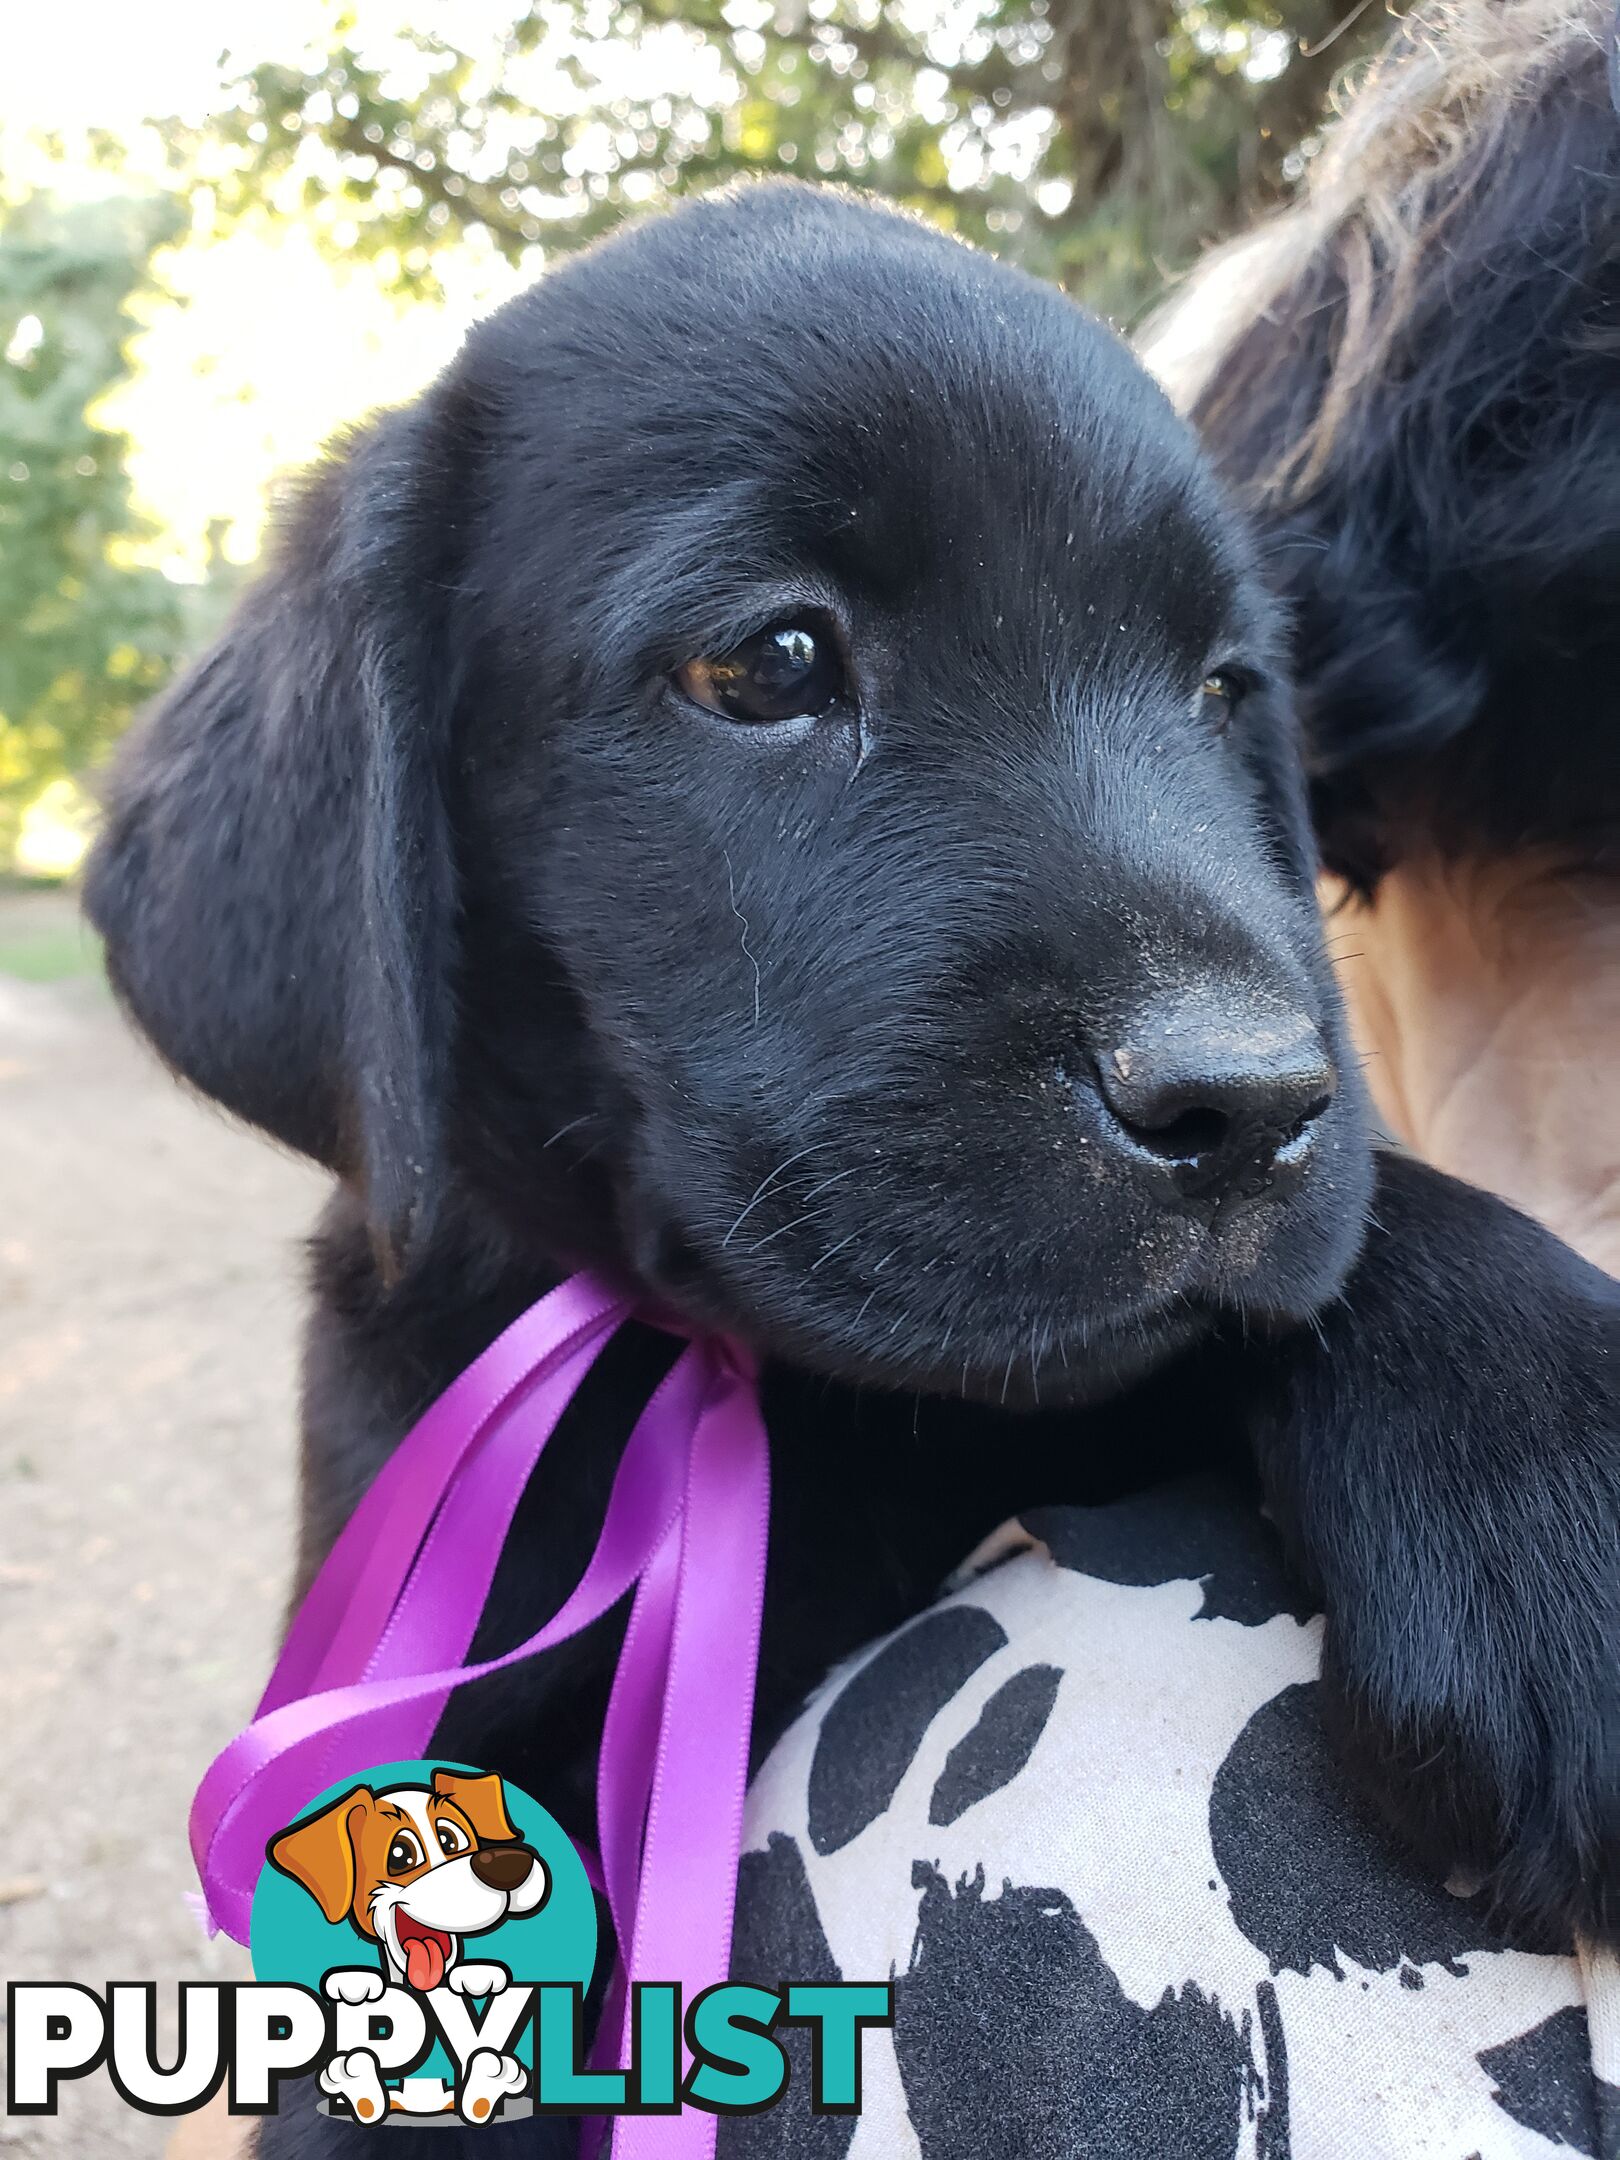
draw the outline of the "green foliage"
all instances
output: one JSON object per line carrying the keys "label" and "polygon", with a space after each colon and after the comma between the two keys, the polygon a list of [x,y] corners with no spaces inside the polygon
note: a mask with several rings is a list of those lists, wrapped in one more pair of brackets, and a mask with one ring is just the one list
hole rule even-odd
{"label": "green foliage", "polygon": [[181,608],[174,587],[131,555],[142,534],[131,510],[124,439],[96,422],[93,408],[126,374],[127,303],[154,247],[178,228],[178,210],[162,200],[61,206],[36,196],[0,213],[0,864],[21,810],[50,780],[89,769],[168,671],[182,640]]}
{"label": "green foliage", "polygon": [[515,15],[491,48],[463,51],[424,37],[380,58],[358,38],[352,18],[335,15],[329,47],[301,69],[263,65],[246,73],[220,130],[237,149],[236,200],[301,183],[304,208],[349,246],[395,250],[406,285],[431,280],[433,253],[445,238],[480,226],[512,257],[537,244],[568,249],[611,227],[626,210],[739,175],[785,172],[847,181],[891,196],[1079,291],[1115,317],[1126,317],[1202,244],[1245,221],[1283,192],[1338,66],[1388,28],[1383,5],[1311,0],[924,0],[903,8],[854,0],[552,0]]}
{"label": "green foliage", "polygon": [[0,215],[0,865],[22,806],[58,777],[91,770],[135,709],[219,615],[230,577],[187,595],[144,564],[125,471],[126,443],[94,414],[127,371],[128,308],[156,247],[186,224],[184,197],[206,170],[214,230],[250,209],[305,219],[337,251],[372,255],[386,281],[427,294],[445,246],[480,235],[510,258],[577,247],[637,208],[734,177],[778,172],[845,181],[886,195],[1065,284],[1117,319],[1130,320],[1173,270],[1285,193],[1338,69],[1385,34],[1384,0],[1036,0],[553,0],[513,11],[491,43],[467,50],[421,36],[379,42],[336,0],[326,43],[297,66],[249,65],[202,134],[167,125],[177,196],[67,207],[36,196]]}

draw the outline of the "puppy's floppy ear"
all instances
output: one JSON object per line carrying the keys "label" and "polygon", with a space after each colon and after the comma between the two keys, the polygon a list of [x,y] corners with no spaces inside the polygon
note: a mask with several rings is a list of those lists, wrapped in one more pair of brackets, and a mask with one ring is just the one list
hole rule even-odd
{"label": "puppy's floppy ear", "polygon": [[454,1801],[472,1825],[481,1843],[515,1842],[519,1834],[507,1814],[502,1780],[498,1774],[466,1775],[438,1769],[432,1774],[432,1789],[436,1795]]}
{"label": "puppy's floppy ear", "polygon": [[459,453],[451,392],[442,388],[356,437],[307,489],[262,580],[248,593],[216,648],[181,678],[127,743],[110,780],[106,822],[87,871],[86,909],[106,941],[110,976],[124,1006],[179,1075],[234,1112],[354,1181],[363,1193],[380,1256],[391,1273],[427,1233],[439,1174],[450,1037],[456,878],[443,788],[455,681],[446,638],[451,472]]}
{"label": "puppy's floppy ear", "polygon": [[361,1821],[377,1806],[371,1790],[361,1787],[349,1792],[318,1814],[283,1831],[267,1847],[271,1863],[295,1880],[315,1899],[329,1924],[344,1920],[353,1908],[357,1885],[355,1842]]}

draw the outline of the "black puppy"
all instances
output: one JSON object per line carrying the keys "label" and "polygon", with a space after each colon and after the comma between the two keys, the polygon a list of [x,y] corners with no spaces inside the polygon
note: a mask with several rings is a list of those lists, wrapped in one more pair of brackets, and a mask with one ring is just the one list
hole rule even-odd
{"label": "black puppy", "polygon": [[[1614,1288],[1509,1208],[1404,1161],[1373,1162],[1322,944],[1273,610],[1190,437],[1118,342],[1059,295],[895,215],[792,186],[692,206],[571,263],[481,327],[427,397],[360,434],[315,481],[224,640],[163,702],[122,761],[88,887],[120,996],[181,1075],[339,1175],[317,1244],[307,1394],[305,1573],[416,1413],[527,1303],[574,1264],[600,1264],[764,1351],[776,1497],[757,1743],[762,1746],[830,1661],[917,1608],[976,1538],[1019,1503],[1109,1497],[1187,1458],[1245,1446],[1330,1619],[1329,1674],[1350,1762],[1435,1861],[1484,1872],[1506,1910],[1550,1928],[1620,1926],[1620,1461],[1608,1374]],[[630,1414],[671,1346],[651,1331],[630,1335],[582,1393],[520,1512],[479,1639],[493,1650],[538,1624],[584,1563]],[[515,1778],[588,1837],[594,1755],[616,1632],[608,1625],[541,1665],[461,1693],[437,1744]],[[295,2115],[264,2130],[265,2151],[326,2150],[352,2133]]]}

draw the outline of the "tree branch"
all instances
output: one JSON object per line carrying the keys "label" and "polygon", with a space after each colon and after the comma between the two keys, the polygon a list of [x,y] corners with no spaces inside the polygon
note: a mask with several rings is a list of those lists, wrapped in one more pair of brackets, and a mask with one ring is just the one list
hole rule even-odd
{"label": "tree branch", "polygon": [[[998,46],[980,62],[951,64],[941,61],[896,30],[886,15],[873,25],[850,24],[836,19],[791,27],[773,25],[765,34],[774,44],[787,45],[815,57],[833,43],[850,46],[867,65],[896,65],[913,74],[926,69],[942,75],[960,93],[994,98],[998,93],[1007,93],[1006,109],[1027,109],[1052,103],[1055,85],[1040,72],[1044,61],[1021,64],[1010,59]],[[726,41],[736,33],[714,9],[699,12],[682,0],[639,0],[640,13],[658,23],[680,23]]]}
{"label": "tree branch", "polygon": [[501,200],[500,189],[455,175],[457,186],[448,185],[453,172],[436,158],[431,168],[420,168],[413,157],[396,152],[387,141],[371,141],[360,118],[341,117],[322,132],[332,145],[349,156],[371,158],[376,164],[404,174],[427,198],[442,205],[461,222],[478,222],[519,248],[535,244],[541,236],[541,221],[515,213]]}

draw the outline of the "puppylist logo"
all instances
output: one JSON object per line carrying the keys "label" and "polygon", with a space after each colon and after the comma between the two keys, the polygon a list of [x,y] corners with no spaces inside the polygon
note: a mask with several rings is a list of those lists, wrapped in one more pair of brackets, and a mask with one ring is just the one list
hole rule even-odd
{"label": "puppylist logo", "polygon": [[232,2114],[276,2113],[283,2084],[312,2077],[319,2111],[372,2127],[471,2124],[543,2114],[669,2113],[686,2104],[715,2113],[761,2111],[780,2099],[789,2078],[779,2027],[810,2027],[814,2109],[859,2112],[861,2031],[893,2018],[888,1985],[718,1985],[683,2005],[679,1986],[644,1982],[635,1989],[628,2068],[589,2067],[583,2058],[584,2009],[597,1959],[596,1902],[575,1846],[538,1802],[496,1774],[458,1765],[410,1761],[386,1765],[320,1794],[270,1841],[252,1907],[250,1984],[181,1984],[178,2052],[158,2044],[156,1988],[150,1984],[14,1983],[8,1986],[8,2109],[20,2115],[55,2113],[61,2082],[105,2069],[122,2098],[140,2111],[174,2116],[203,2106],[223,2088]]}
{"label": "puppylist logo", "polygon": [[[454,2115],[471,2124],[528,2111],[529,2062],[518,2049],[527,1988],[588,1983],[595,1952],[595,1909],[576,1854],[559,1852],[554,1823],[540,1823],[497,1775],[440,1767],[419,1775],[378,1777],[320,1803],[270,1842],[268,1864],[302,1895],[287,1896],[266,1874],[255,1899],[252,1950],[259,1978],[289,1978],[307,1971],[309,1954],[331,1958],[330,1931],[348,1934],[338,1962],[321,1971],[320,1993],[335,2009],[336,2050],[318,2071],[323,2110],[372,2124],[395,2112],[418,2118]],[[539,1940],[538,1921],[547,1912],[546,1940]]]}

